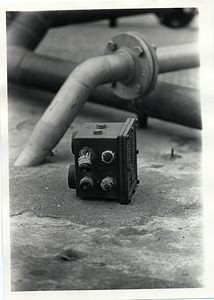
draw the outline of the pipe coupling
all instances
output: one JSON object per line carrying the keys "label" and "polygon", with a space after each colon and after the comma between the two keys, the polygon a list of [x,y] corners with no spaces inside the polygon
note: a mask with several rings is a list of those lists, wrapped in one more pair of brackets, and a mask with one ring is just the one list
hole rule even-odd
{"label": "pipe coupling", "polygon": [[112,84],[112,91],[119,97],[126,99],[134,99],[139,97],[139,96],[147,94],[153,90],[157,81],[158,69],[158,62],[154,46],[149,45],[141,36],[136,33],[132,32],[127,32],[115,35],[108,43],[106,48],[104,54],[113,54],[121,52],[125,54],[131,55],[134,63],[133,66],[133,71],[130,75],[129,80],[123,80]]}

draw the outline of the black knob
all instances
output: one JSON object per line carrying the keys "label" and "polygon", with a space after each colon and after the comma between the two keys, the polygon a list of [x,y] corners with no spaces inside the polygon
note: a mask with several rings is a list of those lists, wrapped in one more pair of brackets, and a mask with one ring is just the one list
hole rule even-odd
{"label": "black knob", "polygon": [[79,186],[81,190],[86,191],[92,189],[93,185],[93,179],[91,177],[87,176],[85,176],[85,177],[81,179],[80,184]]}

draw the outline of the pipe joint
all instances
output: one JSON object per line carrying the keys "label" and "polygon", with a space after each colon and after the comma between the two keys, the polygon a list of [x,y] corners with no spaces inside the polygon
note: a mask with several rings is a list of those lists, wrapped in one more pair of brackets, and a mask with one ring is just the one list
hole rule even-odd
{"label": "pipe joint", "polygon": [[131,83],[134,79],[136,72],[135,72],[137,65],[136,67],[136,62],[133,56],[132,50],[131,52],[130,49],[121,47],[116,52],[116,54],[121,55],[122,55],[127,58],[126,59],[129,64],[130,68],[130,70],[129,74],[125,78],[120,81],[123,85],[126,85],[131,84]]}
{"label": "pipe joint", "polygon": [[131,32],[122,33],[115,36],[109,41],[105,50],[105,54],[121,53],[125,55],[129,61],[132,68],[131,73],[125,79],[115,83],[112,87],[114,94],[121,98],[130,100],[149,93],[154,89],[157,80],[158,70],[158,63],[154,47],[150,46],[141,36],[135,33]]}

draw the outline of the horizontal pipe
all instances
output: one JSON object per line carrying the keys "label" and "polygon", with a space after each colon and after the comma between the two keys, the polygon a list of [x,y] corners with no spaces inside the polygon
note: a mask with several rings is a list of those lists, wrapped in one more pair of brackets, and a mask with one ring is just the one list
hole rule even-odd
{"label": "horizontal pipe", "polygon": [[131,57],[127,54],[119,52],[116,54],[109,55],[90,59],[80,65],[70,74],[61,88],[58,92],[49,106],[35,127],[31,136],[26,146],[17,159],[14,166],[33,166],[43,162],[47,156],[60,140],[91,93],[98,85],[128,78],[132,72],[132,68]]}
{"label": "horizontal pipe", "polygon": [[7,41],[9,45],[15,45],[23,47],[29,49],[33,50],[38,44],[47,32],[49,28],[54,27],[62,26],[70,24],[86,22],[92,22],[97,20],[108,19],[113,20],[119,17],[123,17],[141,14],[161,12],[159,11],[161,10],[153,9],[106,9],[100,10],[99,8],[95,10],[70,10],[50,11],[22,12],[16,13],[14,18],[9,25],[7,31]]}
{"label": "horizontal pipe", "polygon": [[[158,82],[155,90],[150,94],[134,100],[125,100],[120,98],[113,94],[112,90],[108,86],[104,85],[97,87],[89,97],[90,93],[87,90],[83,91],[82,87],[78,87],[79,94],[75,97],[79,97],[82,92],[84,95],[84,99],[89,98],[89,101],[129,111],[136,113],[139,117],[144,116],[148,116],[190,127],[198,129],[202,129],[200,101],[200,93],[195,90],[175,85],[162,82]],[[70,90],[68,85],[68,96],[62,99],[68,99],[68,102],[64,103],[64,108],[60,107],[61,100],[61,96],[64,96],[64,90],[62,95],[57,94],[59,98],[55,97],[48,109],[36,126],[24,150],[15,162],[15,166],[32,166],[41,163],[56,145],[62,137],[72,121],[72,120],[83,104],[85,100],[76,102],[77,106],[76,107],[72,107],[75,103],[68,103]],[[72,89],[76,89],[76,85],[72,85]],[[51,112],[55,106],[54,115]],[[54,122],[50,122],[50,118],[54,120]]]}
{"label": "horizontal pipe", "polygon": [[[41,163],[60,140],[79,111],[92,92],[98,85],[110,82],[114,82],[129,78],[133,70],[131,63],[131,55],[126,52],[121,52],[118,50],[117,54],[110,55],[91,59],[79,65],[71,74],[67,79],[49,107],[36,126],[25,148],[18,158],[15,163],[16,166],[32,166]],[[30,53],[24,53],[24,60],[22,56],[19,65],[23,63]],[[171,94],[167,90],[163,92],[165,93]],[[21,48],[17,47],[14,49],[18,50]],[[51,82],[49,80],[49,86],[51,86]],[[46,77],[50,80],[50,76]],[[179,124],[182,121],[178,120]],[[184,124],[187,124],[183,121]]]}
{"label": "horizontal pipe", "polygon": [[139,117],[143,116],[147,116],[163,120],[198,129],[202,129],[201,111],[200,102],[200,95],[199,91],[185,87],[163,82],[157,82],[155,90],[149,94],[133,100],[124,100],[113,94],[112,90],[110,89],[108,85],[103,85],[95,89],[89,99],[89,101],[108,106],[136,113]]}
{"label": "horizontal pipe", "polygon": [[189,44],[185,45],[180,45],[163,47],[157,48],[156,55],[157,55],[159,70],[159,74],[169,72],[176,71],[184,69],[195,68],[200,66],[199,55],[198,45],[196,44]]}
{"label": "horizontal pipe", "polygon": [[[51,89],[51,82],[53,80],[55,84],[52,84],[53,89],[56,85],[58,90],[59,88],[75,66],[74,62],[62,61],[32,52],[45,35],[49,28],[56,26],[60,26],[77,22],[87,21],[91,21],[97,18],[117,17],[142,13],[155,12],[168,12],[168,9],[158,10],[149,9],[137,10],[115,10],[107,10],[59,11],[25,12],[19,13],[7,30],[8,60],[8,80],[16,83],[25,84],[47,89]],[[164,47],[157,49],[157,55],[159,67],[159,73],[163,73],[188,68],[199,67],[199,62],[198,51],[196,45],[184,45],[180,46]]]}
{"label": "horizontal pipe", "polygon": [[[46,33],[50,27],[59,26],[74,22],[81,22],[84,18],[89,21],[98,18],[104,18],[110,16],[119,16],[132,14],[145,13],[151,10],[121,10],[100,10],[90,11],[86,10],[84,11],[73,11],[25,12],[19,14],[8,28],[7,35],[7,39],[8,49],[7,53],[8,63],[8,80],[12,82],[33,86],[57,92],[67,77],[77,65],[71,61],[65,61],[32,52]],[[197,49],[195,45],[180,46],[166,47],[157,49],[157,56],[159,67],[159,73],[163,73],[188,68],[199,66],[199,61]]]}
{"label": "horizontal pipe", "polygon": [[[7,53],[8,59],[8,80],[15,83],[30,86],[32,86],[55,92],[57,92],[67,77],[77,65],[77,63],[50,57],[26,50],[25,48],[9,45]],[[198,67],[199,65],[199,55],[197,49],[197,44],[191,44],[187,45],[171,46],[158,48],[156,53],[159,67],[159,74],[184,69]]]}
{"label": "horizontal pipe", "polygon": [[11,21],[7,22],[11,25],[12,22],[14,22],[14,19],[21,19],[23,23],[27,24],[36,23],[31,19],[42,16],[51,20],[52,27],[68,25],[69,24],[91,22],[96,21],[104,19],[110,19],[108,20],[116,19],[122,17],[134,16],[140,14],[155,13],[158,17],[167,14],[175,13],[176,9],[96,9],[92,10],[88,9],[86,10],[70,10],[48,11],[26,12],[7,12],[7,18]]}
{"label": "horizontal pipe", "polygon": [[[156,15],[164,25],[172,27],[181,27],[187,25],[197,13],[197,8],[190,8],[187,10],[184,8],[164,8],[148,9],[142,8],[144,9],[97,9],[89,10],[91,9],[83,10],[67,10],[40,12],[23,12],[18,14],[41,14],[48,13],[54,17],[53,26],[61,26],[74,23],[80,23],[91,22],[104,19],[115,20],[118,18],[137,15],[142,14],[152,13]],[[17,12],[7,12],[7,19],[9,25],[16,16]],[[175,20],[179,20],[178,24],[170,24],[170,22],[162,22],[165,20]]]}
{"label": "horizontal pipe", "polygon": [[183,87],[176,85],[159,82],[156,88],[157,88],[156,92],[148,95],[141,101],[137,100],[136,107],[138,111],[142,111],[146,115],[152,117],[157,117],[163,120],[179,124],[198,129],[202,129],[201,113],[200,96],[199,91],[185,87]]}
{"label": "horizontal pipe", "polygon": [[50,57],[33,52],[25,49],[21,47],[12,46],[8,46],[7,52],[8,62],[7,66],[8,70],[8,81],[13,83],[20,84],[27,86],[36,87],[41,89],[48,90],[53,92],[57,92],[73,69],[78,65],[71,61],[62,60],[55,58]]}

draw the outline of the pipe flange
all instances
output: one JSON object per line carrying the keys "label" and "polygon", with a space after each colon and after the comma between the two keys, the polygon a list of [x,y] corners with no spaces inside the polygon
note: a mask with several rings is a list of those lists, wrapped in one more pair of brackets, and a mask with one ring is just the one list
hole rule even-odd
{"label": "pipe flange", "polygon": [[155,86],[157,80],[158,70],[158,63],[155,51],[155,47],[150,45],[139,35],[135,33],[131,32],[127,32],[116,35],[109,41],[105,50],[105,54],[115,54],[121,52],[127,52],[132,56],[134,63],[134,74],[131,80],[125,80],[118,82],[112,84],[112,91],[119,97],[126,99],[134,99],[139,97],[139,96],[147,94],[153,90]]}

